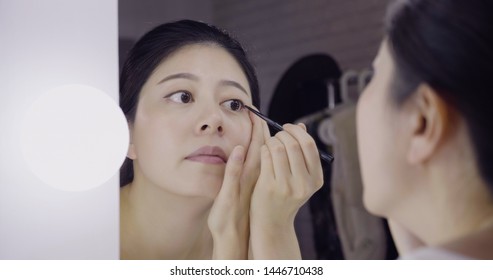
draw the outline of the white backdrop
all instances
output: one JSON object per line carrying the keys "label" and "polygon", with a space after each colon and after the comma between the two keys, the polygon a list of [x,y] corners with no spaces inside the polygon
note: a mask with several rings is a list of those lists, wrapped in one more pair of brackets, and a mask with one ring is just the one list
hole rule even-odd
{"label": "white backdrop", "polygon": [[[82,84],[102,90],[118,103],[118,0],[86,0],[82,1],[52,0],[0,0],[0,259],[117,259],[119,255],[119,192],[117,171],[110,180],[96,188],[76,192],[59,190],[44,183],[31,173],[22,156],[19,139],[22,120],[33,101],[46,91],[67,84]],[[87,115],[92,111],[87,107]]]}

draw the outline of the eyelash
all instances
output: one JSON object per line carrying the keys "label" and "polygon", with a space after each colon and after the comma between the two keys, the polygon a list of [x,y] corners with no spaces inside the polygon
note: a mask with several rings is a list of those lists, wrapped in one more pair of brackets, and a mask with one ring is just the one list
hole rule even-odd
{"label": "eyelash", "polygon": [[[179,91],[177,92],[176,92],[166,95],[165,98],[177,103],[181,103],[185,104],[190,102],[193,101],[194,101],[193,95],[190,92],[186,91]],[[182,101],[184,100],[179,100],[183,102],[180,102],[178,101],[173,99],[173,96],[179,96],[177,95],[181,93],[184,93],[188,95],[190,99],[188,102],[184,102]]]}
{"label": "eyelash", "polygon": [[234,110],[230,108],[231,111],[236,112],[241,112],[244,108],[244,104],[241,100],[237,99],[229,99],[231,100],[227,100],[222,103],[223,104],[227,102],[235,102],[240,103],[236,105],[238,106],[237,110]]}
{"label": "eyelash", "polygon": [[[194,101],[193,95],[190,92],[186,91],[179,91],[167,95],[163,98],[169,99],[174,102],[181,104],[187,104],[193,101]],[[230,110],[234,112],[241,112],[244,108],[244,102],[238,99],[229,99],[220,103],[223,104],[230,102],[237,102],[236,106],[234,107],[238,107],[236,109],[228,108]],[[180,95],[180,101],[172,99],[175,96],[179,96],[179,94],[186,94],[190,97],[189,98],[187,102],[184,102]]]}

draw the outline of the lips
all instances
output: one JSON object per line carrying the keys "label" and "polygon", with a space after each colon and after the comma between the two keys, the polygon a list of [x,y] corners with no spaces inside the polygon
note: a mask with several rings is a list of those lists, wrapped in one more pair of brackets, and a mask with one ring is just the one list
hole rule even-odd
{"label": "lips", "polygon": [[227,157],[225,153],[220,147],[214,146],[205,146],[198,149],[186,157],[187,161],[188,160],[205,163],[214,164],[222,164],[226,163],[227,159]]}

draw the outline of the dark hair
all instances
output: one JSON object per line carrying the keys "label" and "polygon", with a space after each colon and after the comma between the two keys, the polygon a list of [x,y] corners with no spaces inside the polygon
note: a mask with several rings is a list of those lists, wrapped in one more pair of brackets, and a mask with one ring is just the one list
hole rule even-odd
{"label": "dark hair", "polygon": [[396,66],[395,79],[393,86],[394,100],[398,105],[403,103],[414,91],[420,83],[426,83],[436,91],[443,99],[460,112],[466,122],[481,175],[493,192],[493,102],[493,94],[491,85],[493,73],[493,0],[400,0],[390,5],[387,15],[387,41]]}
{"label": "dark hair", "polygon": [[[258,82],[255,70],[248,58],[246,52],[238,41],[225,31],[206,23],[190,20],[181,20],[174,22],[166,23],[158,26],[144,35],[133,47],[129,52],[126,60],[123,66],[120,78],[120,105],[130,125],[134,122],[140,92],[143,86],[158,65],[171,54],[176,51],[185,46],[195,44],[212,44],[224,48],[228,53],[232,55],[239,64],[246,76],[250,87],[253,104],[258,108],[260,103]],[[120,170],[120,186],[123,186],[133,181],[133,161],[127,158],[126,159]]]}

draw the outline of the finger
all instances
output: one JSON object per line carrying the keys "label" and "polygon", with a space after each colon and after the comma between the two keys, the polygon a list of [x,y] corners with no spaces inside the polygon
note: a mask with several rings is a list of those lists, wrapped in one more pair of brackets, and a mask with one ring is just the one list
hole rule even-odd
{"label": "finger", "polygon": [[233,199],[237,200],[239,197],[239,179],[242,173],[245,150],[242,146],[236,146],[231,153],[226,164],[224,177],[222,185],[218,195],[217,199]]}
{"label": "finger", "polygon": [[272,161],[272,157],[268,148],[267,149],[267,145],[263,145],[261,148],[261,166],[260,177],[264,176],[273,177],[275,178],[274,170]]}
{"label": "finger", "polygon": [[276,180],[281,182],[290,178],[291,176],[291,172],[289,164],[289,158],[288,160],[286,149],[282,142],[276,137],[271,137],[266,143],[268,149],[271,155],[272,159],[274,173]]}
{"label": "finger", "polygon": [[267,122],[263,120],[261,120],[262,128],[263,128],[264,142],[266,142],[269,138],[270,140],[271,136],[269,128]]}
{"label": "finger", "polygon": [[318,183],[323,184],[323,172],[320,159],[318,150],[316,144],[314,140],[305,130],[301,125],[287,124],[282,127],[297,140],[300,145],[305,161],[306,166],[309,173]]}
{"label": "finger", "polygon": [[[255,120],[260,122],[263,132],[264,139],[264,143],[271,137],[269,128],[267,122],[262,119],[258,116],[253,113],[254,112],[249,112],[250,116],[251,120],[252,118],[252,122]],[[250,106],[253,108],[258,111],[260,110],[254,106]]]}
{"label": "finger", "polygon": [[305,177],[307,175],[309,175],[308,170],[303,153],[299,143],[289,132],[285,131],[280,131],[282,132],[277,133],[275,137],[276,137],[282,142],[286,149],[288,160],[289,158],[289,164],[291,172],[293,175]]}
{"label": "finger", "polygon": [[[244,172],[243,176],[248,176],[248,178],[242,178],[247,180],[247,185],[253,185],[253,181],[257,179],[260,171],[260,153],[261,146],[265,143],[265,139],[263,134],[264,132],[262,125],[262,121],[259,117],[254,116],[250,113],[249,117],[250,117],[252,124],[252,130],[250,142],[247,153],[244,166]],[[242,188],[241,191],[252,191],[247,188]]]}

